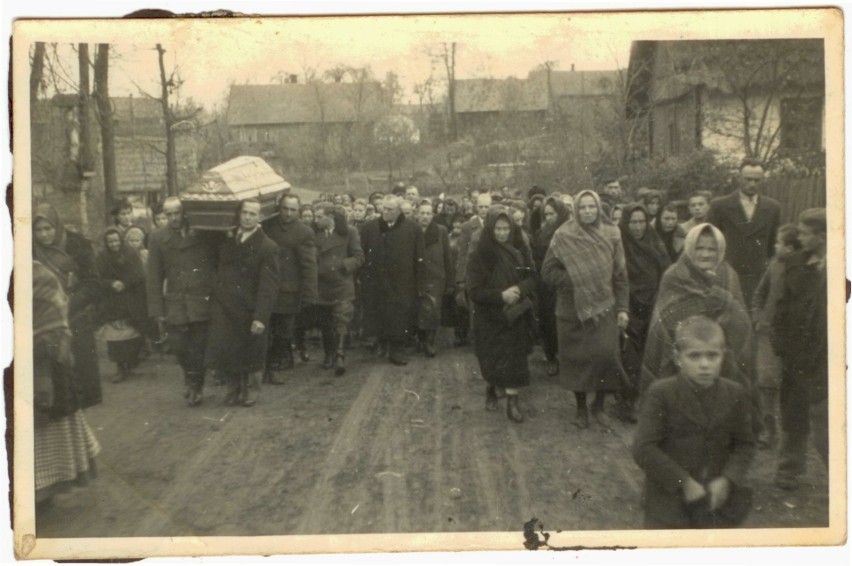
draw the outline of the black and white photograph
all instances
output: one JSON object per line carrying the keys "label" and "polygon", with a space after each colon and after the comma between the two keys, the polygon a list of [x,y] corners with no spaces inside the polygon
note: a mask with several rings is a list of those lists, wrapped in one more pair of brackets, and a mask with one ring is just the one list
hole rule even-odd
{"label": "black and white photograph", "polygon": [[449,550],[556,550],[580,547],[655,547],[843,545],[847,534],[844,260],[843,17],[838,9],[783,10],[252,17],[221,13],[206,18],[19,20],[13,24],[14,188],[14,380],[13,511],[15,556],[41,559]]}

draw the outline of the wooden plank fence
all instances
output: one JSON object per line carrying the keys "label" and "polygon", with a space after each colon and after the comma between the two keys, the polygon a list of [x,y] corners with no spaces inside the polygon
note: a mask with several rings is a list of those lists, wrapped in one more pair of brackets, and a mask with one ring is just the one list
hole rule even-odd
{"label": "wooden plank fence", "polygon": [[762,190],[762,193],[779,201],[782,207],[781,216],[782,223],[795,222],[800,212],[809,208],[826,207],[826,182],[824,176],[801,178],[786,178],[780,177],[767,179]]}

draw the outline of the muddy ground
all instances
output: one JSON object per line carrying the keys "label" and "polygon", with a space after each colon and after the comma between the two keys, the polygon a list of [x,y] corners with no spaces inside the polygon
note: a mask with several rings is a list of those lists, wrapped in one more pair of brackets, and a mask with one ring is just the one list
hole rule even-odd
{"label": "muddy ground", "polygon": [[[103,360],[104,403],[87,411],[87,417],[102,445],[97,478],[88,487],[60,496],[37,516],[37,537],[63,537],[263,535],[402,532],[520,531],[527,520],[535,516],[550,530],[641,529],[640,489],[644,478],[628,451],[635,427],[618,423],[611,433],[595,427],[581,432],[572,426],[573,396],[544,374],[544,359],[539,349],[530,357],[534,384],[521,392],[525,423],[511,424],[503,412],[489,413],[484,410],[484,384],[470,348],[451,348],[449,332],[439,335],[439,357],[429,360],[413,355],[404,369],[377,361],[358,344],[348,353],[348,373],[339,379],[319,367],[320,352],[313,346],[312,361],[288,372],[286,385],[265,385],[260,403],[251,409],[222,407],[223,388],[207,384],[203,406],[188,409],[182,397],[182,378],[171,357],[154,354],[141,364],[138,377],[117,385],[108,381],[115,367]],[[787,493],[773,486],[774,453],[759,451],[750,476],[756,492],[747,527],[826,526],[828,495],[825,471],[813,452],[801,489]]]}

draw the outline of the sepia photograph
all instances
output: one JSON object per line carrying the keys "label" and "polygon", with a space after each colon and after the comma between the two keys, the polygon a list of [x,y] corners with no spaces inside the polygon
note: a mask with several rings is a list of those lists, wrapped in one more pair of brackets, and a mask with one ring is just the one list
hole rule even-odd
{"label": "sepia photograph", "polygon": [[847,535],[843,16],[837,8],[791,10],[279,16],[215,12],[206,17],[18,20],[12,25],[13,184],[15,341],[12,446],[14,547],[18,559],[76,559],[361,552],[816,545],[843,545]]}

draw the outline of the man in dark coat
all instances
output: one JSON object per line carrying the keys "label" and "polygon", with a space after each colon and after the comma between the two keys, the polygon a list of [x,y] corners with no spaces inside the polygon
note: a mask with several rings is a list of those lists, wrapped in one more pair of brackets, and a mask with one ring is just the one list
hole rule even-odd
{"label": "man in dark coat", "polygon": [[424,354],[428,357],[433,357],[437,354],[434,348],[435,335],[441,321],[443,300],[445,296],[453,297],[453,268],[447,229],[436,221],[431,203],[425,202],[418,207],[416,219],[424,234],[424,253],[422,291],[419,300],[417,322]]}
{"label": "man in dark coat", "polygon": [[471,250],[471,241],[474,235],[480,231],[484,224],[484,220],[492,203],[491,195],[486,192],[477,196],[476,201],[476,214],[462,225],[462,229],[459,241],[459,248],[457,262],[455,268],[455,279],[456,301],[459,306],[467,308],[468,306],[466,295],[466,275],[467,265]]}
{"label": "man in dark coat", "polygon": [[228,385],[225,404],[251,406],[257,402],[268,344],[267,326],[279,292],[278,246],[264,234],[260,227],[260,202],[256,199],[248,199],[241,202],[238,228],[234,237],[228,237],[219,250],[218,271],[214,286],[211,313],[210,333],[206,355],[209,367],[221,372]]}
{"label": "man in dark coat", "polygon": [[368,335],[377,337],[382,355],[389,350],[389,360],[396,365],[403,365],[407,363],[402,354],[402,347],[413,327],[416,303],[422,281],[424,242],[422,230],[413,222],[405,218],[400,209],[401,198],[391,195],[382,200],[382,217],[367,222],[362,231],[362,245],[365,255],[365,263],[361,276],[366,331]]}
{"label": "man in dark coat", "polygon": [[764,167],[758,160],[747,159],[742,162],[740,170],[740,189],[729,195],[713,200],[707,220],[721,230],[727,242],[726,260],[738,274],[747,306],[750,306],[754,291],[764,273],[770,259],[774,254],[777,231],[780,225],[780,206],[777,200],[758,194],[764,179]]}
{"label": "man in dark coat", "polygon": [[168,197],[162,205],[169,224],[164,229],[153,232],[149,239],[149,252],[146,281],[148,314],[166,327],[171,350],[175,353],[184,374],[186,388],[185,397],[190,406],[201,404],[205,365],[204,354],[208,336],[208,323],[210,316],[210,299],[216,274],[218,234],[192,230],[186,221],[180,200],[176,197]]}
{"label": "man in dark coat", "polygon": [[313,230],[298,220],[300,201],[298,195],[290,194],[282,197],[278,216],[265,223],[264,230],[267,236],[279,246],[280,287],[277,300],[270,319],[269,346],[267,354],[265,378],[273,384],[282,384],[283,380],[280,371],[293,368],[294,362],[291,341],[294,333],[295,319],[304,306],[317,303],[317,261]]}

